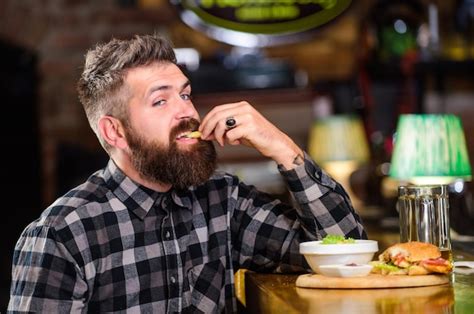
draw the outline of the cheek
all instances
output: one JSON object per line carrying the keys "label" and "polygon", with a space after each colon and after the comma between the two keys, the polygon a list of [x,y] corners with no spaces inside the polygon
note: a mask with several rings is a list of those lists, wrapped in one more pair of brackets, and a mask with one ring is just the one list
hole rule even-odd
{"label": "cheek", "polygon": [[135,137],[140,139],[141,143],[145,145],[157,145],[167,147],[169,144],[169,132],[165,131],[161,129],[157,125],[153,125],[141,124],[142,125],[135,126],[132,131]]}
{"label": "cheek", "polygon": [[161,142],[168,143],[171,126],[170,128],[169,123],[167,119],[163,117],[154,117],[151,115],[147,116],[144,116],[141,122],[137,125],[143,136],[149,139],[153,140],[157,140]]}

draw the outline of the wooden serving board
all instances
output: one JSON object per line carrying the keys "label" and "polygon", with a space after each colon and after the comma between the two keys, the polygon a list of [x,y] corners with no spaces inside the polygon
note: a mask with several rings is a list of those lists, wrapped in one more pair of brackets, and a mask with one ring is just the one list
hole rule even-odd
{"label": "wooden serving board", "polygon": [[422,275],[418,276],[396,275],[391,275],[369,274],[368,276],[360,277],[349,277],[345,278],[341,277],[330,277],[317,274],[305,274],[299,276],[296,281],[296,286],[306,288],[319,288],[342,289],[361,289],[380,288],[413,287],[430,286],[446,284],[450,282],[449,276],[445,275]]}

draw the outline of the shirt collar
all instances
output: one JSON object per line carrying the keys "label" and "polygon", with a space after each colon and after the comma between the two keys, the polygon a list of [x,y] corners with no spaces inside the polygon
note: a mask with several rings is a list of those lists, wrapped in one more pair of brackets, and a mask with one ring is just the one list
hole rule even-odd
{"label": "shirt collar", "polygon": [[171,195],[171,197],[174,203],[178,206],[184,208],[191,208],[192,204],[192,201],[191,190],[187,189],[189,190],[176,191],[178,190],[172,190]]}
{"label": "shirt collar", "polygon": [[[139,184],[132,180],[124,174],[122,170],[118,168],[114,161],[110,159],[104,171],[104,178],[106,183],[114,194],[129,210],[133,212],[142,220],[143,220],[155,203],[168,193],[158,192]],[[190,190],[178,191],[173,189],[171,192],[171,200],[180,207],[187,208],[191,208],[192,203],[191,198],[192,198]]]}
{"label": "shirt collar", "polygon": [[143,220],[158,199],[160,199],[166,193],[157,192],[135,182],[125,175],[116,165],[112,159],[110,159],[104,171],[104,178],[107,185],[111,190],[112,192],[125,206],[142,220]]}

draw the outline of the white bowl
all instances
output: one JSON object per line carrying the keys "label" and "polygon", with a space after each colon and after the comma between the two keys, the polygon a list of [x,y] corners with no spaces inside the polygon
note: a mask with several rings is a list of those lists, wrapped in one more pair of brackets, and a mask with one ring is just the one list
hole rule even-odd
{"label": "white bowl", "polygon": [[372,270],[373,266],[369,264],[357,265],[358,264],[348,265],[342,265],[336,264],[338,265],[325,265],[319,266],[319,271],[321,275],[333,277],[360,277],[367,276],[370,272]]}
{"label": "white bowl", "polygon": [[374,255],[378,250],[378,245],[377,241],[371,240],[355,240],[355,243],[333,244],[322,244],[322,241],[314,241],[304,242],[300,244],[300,253],[304,255],[306,260],[311,268],[315,272],[320,273],[319,267],[323,265],[338,265],[355,264],[359,265],[368,264],[373,259]]}

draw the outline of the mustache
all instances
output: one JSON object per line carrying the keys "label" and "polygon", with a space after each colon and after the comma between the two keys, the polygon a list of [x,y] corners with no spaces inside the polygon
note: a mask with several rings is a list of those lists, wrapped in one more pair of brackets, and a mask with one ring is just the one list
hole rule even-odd
{"label": "mustache", "polygon": [[170,135],[170,139],[175,139],[180,133],[190,131],[194,131],[198,129],[200,125],[200,121],[197,121],[199,120],[192,118],[188,118],[190,119],[183,120],[176,126],[171,130]]}

